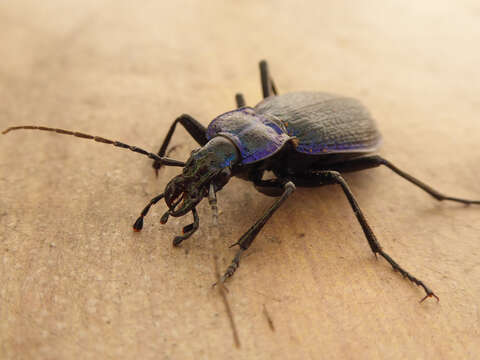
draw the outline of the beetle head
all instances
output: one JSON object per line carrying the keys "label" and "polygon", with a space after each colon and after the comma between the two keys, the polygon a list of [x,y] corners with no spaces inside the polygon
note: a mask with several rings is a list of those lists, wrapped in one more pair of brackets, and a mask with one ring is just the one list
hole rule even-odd
{"label": "beetle head", "polygon": [[169,214],[176,217],[184,215],[190,211],[205,197],[208,196],[210,185],[212,184],[215,192],[219,191],[229,180],[231,176],[231,168],[238,159],[238,153],[236,148],[230,141],[225,138],[218,136],[209,141],[204,147],[193,151],[184,168],[181,174],[173,178],[167,185],[165,189],[165,201],[169,209]]}

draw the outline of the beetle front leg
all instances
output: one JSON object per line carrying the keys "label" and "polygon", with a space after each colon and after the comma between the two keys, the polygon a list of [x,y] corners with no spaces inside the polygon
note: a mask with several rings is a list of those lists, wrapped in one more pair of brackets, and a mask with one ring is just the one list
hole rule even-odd
{"label": "beetle front leg", "polygon": [[259,232],[274,213],[295,189],[295,185],[290,180],[283,185],[283,193],[281,196],[246,233],[243,234],[239,240],[235,243],[230,246],[232,247],[238,245],[240,249],[235,256],[230,265],[221,279],[221,282],[223,282],[228,278],[232,276],[239,266],[240,258],[244,251],[248,249]]}
{"label": "beetle front leg", "polygon": [[354,196],[344,178],[337,171],[316,171],[311,174],[318,179],[321,184],[339,184],[346,196],[359,222],[371,248],[375,255],[378,254],[384,258],[392,267],[396,271],[400,272],[402,276],[408,278],[410,281],[423,288],[427,295],[419,301],[422,302],[429,297],[434,297],[439,300],[438,296],[434,294],[434,292],[420,280],[415,277],[405,270],[384,251],[378,241],[359,206]]}
{"label": "beetle front leg", "polygon": [[[183,114],[174,121],[169,130],[158,152],[158,156],[162,157],[165,155],[166,151],[176,127],[177,123],[180,123],[187,131],[196,141],[199,145],[203,146],[207,143],[206,132],[206,128],[199,122],[189,115]],[[158,176],[158,171],[161,167],[161,163],[155,160],[152,166],[155,170],[155,171]]]}

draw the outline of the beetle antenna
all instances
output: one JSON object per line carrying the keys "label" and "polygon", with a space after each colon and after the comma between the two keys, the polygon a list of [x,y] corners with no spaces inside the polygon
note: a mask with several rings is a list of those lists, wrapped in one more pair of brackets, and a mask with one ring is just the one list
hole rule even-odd
{"label": "beetle antenna", "polygon": [[101,143],[110,144],[117,147],[128,149],[134,152],[142,154],[150,158],[159,162],[163,165],[172,166],[177,166],[181,167],[185,166],[185,163],[180,161],[164,157],[160,157],[155,154],[142,149],[135,146],[133,146],[117,141],[110,140],[102,137],[96,136],[91,135],[79,132],[74,132],[62,129],[39,126],[33,126],[29,125],[27,126],[18,126],[10,127],[4,130],[1,134],[6,134],[11,131],[23,129],[36,130],[55,132],[61,134],[70,135],[81,138],[90,139]]}

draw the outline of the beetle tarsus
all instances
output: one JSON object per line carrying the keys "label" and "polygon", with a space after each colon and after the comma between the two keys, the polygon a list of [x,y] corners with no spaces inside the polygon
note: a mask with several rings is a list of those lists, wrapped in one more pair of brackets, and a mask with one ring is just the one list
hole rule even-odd
{"label": "beetle tarsus", "polygon": [[218,281],[217,281],[212,284],[212,288],[215,288],[217,285],[222,287],[225,292],[228,293],[229,291],[227,287],[225,286],[225,282],[226,278],[223,276],[219,276]]}
{"label": "beetle tarsus", "polygon": [[231,263],[228,267],[224,274],[220,279],[221,283],[224,283],[228,278],[232,277],[236,270],[238,269],[240,261],[241,254],[246,250],[242,249],[241,249],[237,251],[237,252]]}
{"label": "beetle tarsus", "polygon": [[426,292],[428,293],[418,302],[422,303],[425,300],[430,297],[435,297],[438,303],[439,301],[439,297],[431,291],[430,292]]}
{"label": "beetle tarsus", "polygon": [[377,254],[381,256],[391,265],[394,270],[399,272],[403,276],[415,284],[422,287],[425,291],[428,297],[433,296],[438,298],[423,282],[406,271],[383,250],[374,233],[367,221],[353,194],[345,180],[339,172],[335,171],[316,171],[311,173],[312,179],[316,179],[320,184],[339,184],[348,200],[355,215],[356,215],[357,219],[360,224],[373,253],[377,256]]}
{"label": "beetle tarsus", "polygon": [[283,193],[280,198],[276,200],[273,204],[262,216],[248,231],[244,233],[238,241],[230,246],[231,247],[238,245],[240,248],[232,261],[232,262],[225,272],[224,277],[226,279],[232,276],[235,272],[239,266],[240,258],[241,254],[249,248],[256,236],[273,214],[281,205],[295,189],[295,184],[291,181],[282,180],[284,181],[283,189]]}
{"label": "beetle tarsus", "polygon": [[439,301],[439,297],[435,295],[433,291],[420,280],[415,277],[405,270],[386,253],[382,250],[381,249],[378,253],[391,265],[394,270],[400,272],[404,279],[405,278],[409,280],[418,286],[421,286],[424,290],[426,294],[427,295],[423,298],[422,298],[420,302],[423,302],[426,298],[430,297],[434,297]]}

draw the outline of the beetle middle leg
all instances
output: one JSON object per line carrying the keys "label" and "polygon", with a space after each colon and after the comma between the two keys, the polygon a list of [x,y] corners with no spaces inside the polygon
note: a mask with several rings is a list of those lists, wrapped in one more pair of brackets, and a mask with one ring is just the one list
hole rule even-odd
{"label": "beetle middle leg", "polygon": [[[283,184],[283,192],[279,199],[278,198],[275,202],[249,230],[243,234],[239,240],[230,247],[237,245],[241,248],[239,249],[232,262],[221,279],[221,282],[224,282],[227,278],[231,277],[239,266],[240,258],[243,252],[247,250],[257,235],[276,210],[277,210],[295,189],[295,186],[293,182],[289,181],[288,182],[284,181]],[[272,186],[278,187],[280,181]]]}
{"label": "beetle middle leg", "polygon": [[[159,156],[162,157],[165,155],[166,151],[176,127],[177,123],[180,123],[187,131],[196,141],[199,145],[203,146],[207,143],[206,128],[200,123],[195,119],[189,115],[183,114],[176,119],[171,126],[158,152]],[[161,163],[157,161],[154,161],[152,166],[155,170],[155,171],[158,176],[158,171],[161,166]]]}
{"label": "beetle middle leg", "polygon": [[367,221],[354,196],[345,180],[339,172],[335,171],[321,171],[313,170],[310,174],[312,177],[318,180],[319,185],[336,184],[340,185],[348,200],[367,239],[372,251],[375,255],[379,254],[381,256],[391,265],[394,270],[400,272],[405,277],[417,285],[422,287],[426,293],[426,295],[420,302],[424,301],[427,297],[435,297],[438,301],[439,299],[429,287],[422,281],[413,276],[388,255],[382,248]]}

